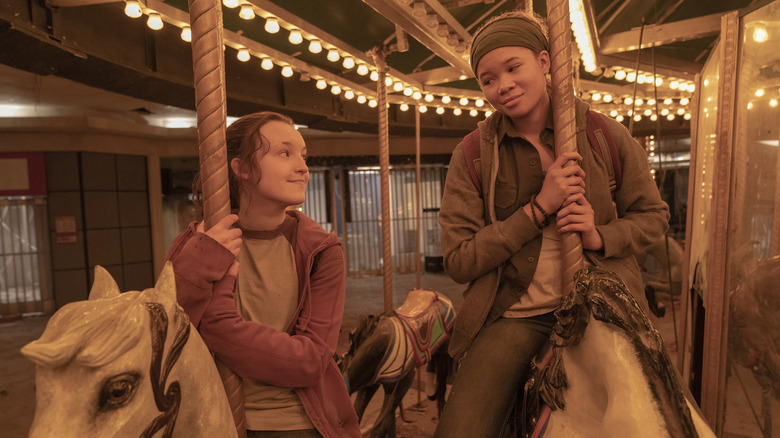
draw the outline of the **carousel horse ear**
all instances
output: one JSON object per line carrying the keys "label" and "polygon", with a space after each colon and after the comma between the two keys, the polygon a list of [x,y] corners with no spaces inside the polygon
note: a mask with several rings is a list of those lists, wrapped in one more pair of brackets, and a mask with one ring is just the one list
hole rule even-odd
{"label": "carousel horse ear", "polygon": [[93,300],[105,298],[113,298],[120,295],[119,287],[113,278],[106,269],[99,265],[96,265],[94,269],[94,280],[92,288],[89,295],[89,300]]}
{"label": "carousel horse ear", "polygon": [[156,283],[153,292],[156,299],[154,301],[158,302],[163,305],[166,311],[169,315],[173,315],[175,313],[177,305],[176,290],[175,277],[173,267],[171,262],[167,261],[164,266]]}

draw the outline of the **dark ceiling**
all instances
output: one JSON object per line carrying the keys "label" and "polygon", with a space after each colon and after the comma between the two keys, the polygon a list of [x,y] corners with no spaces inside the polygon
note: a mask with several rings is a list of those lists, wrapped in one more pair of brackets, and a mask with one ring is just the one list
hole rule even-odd
{"label": "dark ceiling", "polygon": [[[258,15],[250,21],[238,17],[239,8],[222,7],[226,40],[225,62],[228,114],[235,115],[267,109],[290,113],[298,122],[321,130],[377,132],[377,110],[344,95],[317,88],[317,78],[326,78],[329,87],[337,83],[369,98],[376,93],[376,83],[341,64],[345,54],[372,64],[369,52],[375,47],[385,47],[390,77],[436,98],[427,105],[432,109],[420,116],[423,136],[458,136],[472,129],[487,107],[478,107],[479,90],[473,78],[458,78],[469,73],[463,50],[475,29],[490,16],[525,5],[523,1],[501,0],[248,0]],[[3,0],[0,4],[0,63],[40,75],[55,75],[95,87],[144,100],[194,110],[191,47],[180,38],[180,25],[188,23],[188,3],[183,0],[144,0],[142,4],[161,13],[166,24],[159,32],[146,27],[146,15],[133,19],[124,14],[125,2],[94,0]],[[642,38],[641,71],[657,71],[668,79],[659,95],[679,99],[691,96],[689,92],[669,89],[669,80],[692,81],[708,56],[719,31],[719,15],[732,10],[757,7],[769,1],[733,0],[582,0],[596,40],[598,69],[591,74],[580,68],[579,91],[587,97],[594,93],[613,93],[617,102],[621,95],[631,95],[634,85],[614,78],[615,67],[629,69],[636,67],[638,38]],[[418,102],[397,91],[389,97],[391,134],[413,135],[414,111],[402,111],[398,104]],[[290,27],[299,27],[307,37],[316,36],[339,49],[341,58],[337,63],[326,60],[326,50],[318,54],[309,53],[305,43],[296,45],[288,41]],[[459,96],[470,99],[463,109],[479,109],[476,117],[452,114]],[[278,17],[284,28],[273,35],[263,29],[268,13]],[[673,121],[663,120],[663,129],[687,131],[687,122],[681,117]],[[249,47],[252,57],[248,63],[236,60],[238,47]],[[260,58],[267,55],[277,62],[270,71],[260,68]],[[454,45],[449,45],[436,33],[443,26],[447,29]],[[287,79],[279,71],[285,63],[293,66],[294,74]],[[533,2],[534,11],[545,16],[546,3]],[[619,106],[594,102],[604,113]],[[420,22],[416,19],[413,8],[426,8]],[[440,97],[450,95],[457,101],[445,106]],[[655,130],[648,118],[636,127]],[[647,83],[638,88],[639,95],[653,91]],[[443,114],[436,114],[435,107],[447,107]]]}

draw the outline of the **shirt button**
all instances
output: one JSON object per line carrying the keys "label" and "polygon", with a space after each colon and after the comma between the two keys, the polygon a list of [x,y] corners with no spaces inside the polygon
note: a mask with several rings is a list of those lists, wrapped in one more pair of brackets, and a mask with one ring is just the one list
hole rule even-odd
{"label": "shirt button", "polygon": [[535,260],[535,258],[533,257],[528,257],[527,259],[529,263],[533,263]]}
{"label": "shirt button", "polygon": [[537,164],[536,160],[531,160],[529,164],[532,166],[535,166]]}

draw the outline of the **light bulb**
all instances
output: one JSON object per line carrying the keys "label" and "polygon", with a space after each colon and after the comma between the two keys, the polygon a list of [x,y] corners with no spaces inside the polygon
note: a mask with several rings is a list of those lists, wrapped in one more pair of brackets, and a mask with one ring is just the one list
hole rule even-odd
{"label": "light bulb", "polygon": [[663,102],[665,105],[669,105],[672,104],[673,100],[670,98],[665,98]]}
{"label": "light bulb", "polygon": [[755,94],[756,97],[760,97],[764,96],[765,92],[766,91],[762,88],[760,88],[756,90],[754,94]]}
{"label": "light bulb", "polygon": [[439,115],[444,114],[445,110],[444,107],[437,107],[436,109],[436,113],[439,114]]}
{"label": "light bulb", "polygon": [[269,16],[266,20],[264,27],[265,31],[272,34],[279,32],[280,28],[277,17]]}
{"label": "light bulb", "polygon": [[425,6],[425,4],[421,1],[417,1],[419,2],[415,2],[413,6],[412,15],[419,18],[425,16],[427,13]]}
{"label": "light bulb", "polygon": [[647,104],[650,106],[654,106],[656,104],[656,100],[653,98],[651,98],[647,100]]}
{"label": "light bulb", "polygon": [[150,12],[148,16],[147,25],[150,28],[154,30],[159,30],[163,28],[163,22],[161,17],[159,13],[154,12]]}
{"label": "light bulb", "polygon": [[680,104],[684,106],[689,104],[689,102],[690,102],[688,98],[681,98],[680,100]]}
{"label": "light bulb", "polygon": [[432,29],[437,27],[439,23],[438,15],[434,13],[432,13],[426,15],[425,22],[426,26]]}
{"label": "light bulb", "polygon": [[268,59],[267,57],[262,59],[261,63],[261,67],[265,70],[269,70],[273,69],[274,65],[273,61],[269,58]]}
{"label": "light bulb", "polygon": [[688,92],[693,93],[695,90],[695,84],[691,83],[689,85],[688,83],[687,90]]}
{"label": "light bulb", "polygon": [[634,114],[633,120],[637,122],[641,121],[642,117],[640,114],[636,114],[635,116]]}
{"label": "light bulb", "polygon": [[298,44],[302,43],[303,39],[303,37],[300,30],[293,28],[295,29],[291,29],[289,34],[288,41],[293,44]]}
{"label": "light bulb", "polygon": [[362,95],[358,95],[356,101],[360,104],[364,104],[367,102],[367,98],[366,96],[361,94]]}
{"label": "light bulb", "polygon": [[468,105],[469,101],[468,98],[464,97],[462,97],[461,99],[460,97],[459,104],[463,106],[464,106]]}
{"label": "light bulb", "polygon": [[602,99],[602,95],[600,93],[596,92],[592,94],[591,99],[595,102],[599,101]]}
{"label": "light bulb", "polygon": [[762,43],[767,41],[769,37],[766,27],[761,23],[757,23],[753,32],[752,37],[755,42]]}
{"label": "light bulb", "polygon": [[629,105],[631,105],[633,103],[633,99],[630,97],[626,97],[624,100],[624,104]]}
{"label": "light bulb", "polygon": [[485,102],[484,101],[483,99],[479,99],[475,100],[475,105],[478,107],[483,107]]}
{"label": "light bulb", "polygon": [[639,106],[643,105],[644,101],[642,98],[637,98],[635,101],[635,105]]}
{"label": "light bulb", "polygon": [[615,119],[617,120],[615,121],[622,122],[624,120],[624,116],[622,115],[618,115]]}
{"label": "light bulb", "polygon": [[284,66],[281,71],[281,75],[284,77],[290,77],[293,75],[293,71],[292,67],[288,66]]}
{"label": "light bulb", "polygon": [[607,103],[608,103],[612,102],[613,98],[614,97],[610,94],[605,94],[603,97],[603,101]]}
{"label": "light bulb", "polygon": [[237,59],[242,62],[246,62],[250,60],[251,58],[249,50],[246,48],[239,48],[237,54]]}
{"label": "light bulb", "polygon": [[642,113],[646,116],[650,116],[652,114],[652,110],[651,109],[647,109]]}
{"label": "light bulb", "polygon": [[376,108],[378,104],[378,102],[374,99],[370,99],[368,102],[368,106],[372,108]]}
{"label": "light bulb", "polygon": [[367,65],[361,63],[357,68],[356,70],[359,75],[364,76],[369,73],[369,69]]}
{"label": "light bulb", "polygon": [[449,104],[451,101],[451,99],[449,95],[446,95],[442,96],[442,103],[445,104]]}
{"label": "light bulb", "polygon": [[636,73],[634,72],[629,72],[626,77],[626,81],[631,82],[635,82],[637,77]]}
{"label": "light bulb", "polygon": [[683,116],[684,120],[690,120],[692,117],[690,113],[687,113]]}
{"label": "light bulb", "polygon": [[413,89],[410,87],[406,87],[405,89],[404,87],[403,94],[408,97],[412,95],[413,93]]}
{"label": "light bulb", "polygon": [[656,121],[658,118],[659,117],[655,114],[653,114],[650,116],[650,120],[652,121]]}
{"label": "light bulb", "polygon": [[239,0],[222,0],[223,5],[228,8],[235,8],[239,6]]}
{"label": "light bulb", "polygon": [[431,94],[427,94],[424,96],[424,100],[427,102],[432,102],[434,100],[434,96]]}
{"label": "light bulb", "polygon": [[672,89],[678,89],[680,85],[681,84],[677,81],[675,80],[670,82],[669,87]]}
{"label": "light bulb", "polygon": [[427,112],[427,106],[423,105],[418,106],[419,113],[423,113]]}
{"label": "light bulb", "polygon": [[316,88],[323,90],[326,88],[327,88],[327,84],[325,80],[321,79],[318,79],[316,83]]}
{"label": "light bulb", "polygon": [[369,76],[370,80],[374,81],[374,82],[378,81],[379,77],[379,73],[376,71],[371,71],[370,75]]}
{"label": "light bulb", "polygon": [[334,84],[331,88],[331,93],[335,95],[339,95],[341,92],[342,91],[340,86],[338,84]]}
{"label": "light bulb", "polygon": [[412,98],[416,100],[420,100],[422,97],[422,93],[419,91],[414,91],[412,94]]}
{"label": "light bulb", "polygon": [[135,0],[127,0],[125,6],[124,11],[127,16],[131,18],[140,18],[143,14],[141,6],[139,2]]}
{"label": "light bulb", "polygon": [[623,80],[626,78],[627,74],[624,70],[619,70],[615,72],[614,78],[618,80]]}
{"label": "light bulb", "polygon": [[618,111],[616,110],[611,110],[609,114],[611,118],[612,117],[614,118],[618,115]]}
{"label": "light bulb", "polygon": [[493,113],[493,112],[489,110],[485,112],[485,118],[486,118],[490,117]]}
{"label": "light bulb", "polygon": [[469,114],[471,117],[475,117],[477,116],[479,112],[475,109],[471,109],[469,113]]}
{"label": "light bulb", "polygon": [[[393,90],[397,92],[400,92],[404,90],[404,88],[403,83],[399,82],[395,82],[393,85]],[[387,84],[387,80],[385,85],[390,85],[388,84]]]}
{"label": "light bulb", "polygon": [[321,52],[322,50],[322,46],[319,40],[315,38],[311,40],[308,48],[311,53],[317,54]]}
{"label": "light bulb", "polygon": [[453,110],[453,114],[457,116],[460,116],[462,114],[462,110],[460,108],[456,108]]}
{"label": "light bulb", "polygon": [[400,110],[405,112],[408,111],[409,107],[409,105],[405,103],[401,103],[399,107]]}
{"label": "light bulb", "polygon": [[354,91],[350,90],[346,90],[345,89],[344,94],[345,99],[350,100],[354,98],[355,96],[355,95]]}
{"label": "light bulb", "polygon": [[186,42],[191,42],[192,37],[191,30],[190,26],[186,25],[182,27],[181,35],[180,35],[182,40]]}
{"label": "light bulb", "polygon": [[350,69],[354,68],[356,64],[355,63],[354,59],[350,56],[345,56],[342,65],[345,69]]}
{"label": "light bulb", "polygon": [[255,18],[255,13],[252,5],[247,3],[243,3],[245,4],[241,4],[239,15],[242,18],[246,20],[250,20]]}
{"label": "light bulb", "polygon": [[666,116],[667,120],[672,121],[675,119],[675,115],[671,113]]}
{"label": "light bulb", "polygon": [[329,49],[327,54],[326,57],[329,61],[333,62],[337,62],[340,58],[340,56],[338,50],[334,49]]}

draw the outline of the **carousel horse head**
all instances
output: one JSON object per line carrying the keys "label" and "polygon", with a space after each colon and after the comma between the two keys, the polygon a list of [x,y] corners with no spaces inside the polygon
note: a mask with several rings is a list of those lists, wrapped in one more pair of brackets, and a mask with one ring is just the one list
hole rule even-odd
{"label": "carousel horse head", "polygon": [[36,364],[36,410],[29,437],[68,436],[130,436],[151,437],[161,431],[163,437],[192,436],[236,436],[236,430],[224,390],[210,353],[176,301],[175,281],[172,266],[167,263],[154,288],[122,293],[109,273],[99,265],[95,269],[95,280],[88,300],[70,303],[64,306],[53,315],[41,337],[22,348],[22,354]]}
{"label": "carousel horse head", "polygon": [[688,399],[665,349],[662,338],[623,283],[614,273],[589,265],[575,275],[575,289],[565,298],[555,313],[558,320],[552,334],[553,355],[549,365],[543,370],[538,390],[541,398],[548,407],[547,412],[531,413],[538,421],[534,437],[625,436],[638,437],[715,437],[693,403]]}

